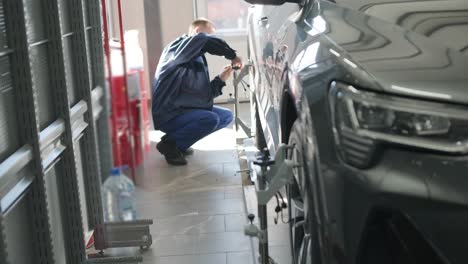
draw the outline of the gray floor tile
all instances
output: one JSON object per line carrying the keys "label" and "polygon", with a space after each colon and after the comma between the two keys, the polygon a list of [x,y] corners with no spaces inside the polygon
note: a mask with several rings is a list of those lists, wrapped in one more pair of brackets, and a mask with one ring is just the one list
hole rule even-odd
{"label": "gray floor tile", "polygon": [[244,234],[244,232],[227,232],[223,234],[225,234],[226,242],[226,252],[231,252],[247,250],[251,249],[251,239]]}
{"label": "gray floor tile", "polygon": [[151,248],[152,255],[157,256],[170,256],[185,255],[196,254],[196,246],[198,242],[198,235],[176,235],[173,236],[156,237]]}
{"label": "gray floor tile", "polygon": [[243,213],[245,209],[242,199],[217,199],[205,200],[192,199],[188,200],[180,200],[160,201],[152,203],[138,203],[136,207],[138,217],[156,219],[161,219],[178,216],[203,215],[215,215],[230,214]]}
{"label": "gray floor tile", "polygon": [[253,255],[251,251],[245,251],[241,252],[231,252],[227,253],[227,264],[254,264],[254,262]]}
{"label": "gray floor tile", "polygon": [[168,236],[176,234],[198,234],[209,233],[224,232],[225,230],[224,216],[220,215],[212,216],[195,215],[191,216],[180,216],[161,219],[156,220],[151,229],[153,234],[157,236]]}
{"label": "gray floor tile", "polygon": [[290,242],[289,231],[289,226],[283,225],[281,226],[272,226],[268,228],[269,241],[269,245],[272,246],[289,246]]}
{"label": "gray floor tile", "polygon": [[216,150],[204,151],[195,149],[195,153],[192,157],[188,158],[188,163],[197,166],[204,166],[217,163],[217,164],[222,163],[227,163],[236,162],[238,159],[235,147],[230,148],[232,149],[226,150],[222,150],[220,151]]}
{"label": "gray floor tile", "polygon": [[155,222],[151,229],[154,239],[153,246],[143,254],[145,264],[153,263],[158,264],[172,264],[185,263],[202,264],[251,263],[240,260],[251,252],[252,243],[250,238],[246,237],[243,232],[243,226],[246,221],[242,187],[237,154],[233,129],[223,129],[196,143],[193,147],[195,151],[194,155],[187,158],[188,166],[176,167],[168,165],[161,154],[154,150],[155,141],[152,145],[152,150],[137,178],[136,199],[138,218],[154,218]]}
{"label": "gray floor tile", "polygon": [[197,246],[197,253],[215,253],[226,252],[245,251],[250,250],[251,246],[250,242],[250,238],[246,237],[243,232],[227,232],[223,233],[203,234],[199,236],[199,240]]}
{"label": "gray floor tile", "polygon": [[224,215],[225,221],[225,227],[227,232],[243,232],[245,226],[248,222],[247,216],[244,214],[231,214],[227,215]]}
{"label": "gray floor tile", "polygon": [[270,249],[270,256],[279,264],[290,264],[292,263],[291,252],[290,247],[288,246],[271,246]]}
{"label": "gray floor tile", "polygon": [[223,176],[228,177],[233,177],[238,176],[240,175],[239,170],[240,172],[239,162],[237,159],[235,162],[227,163],[223,163]]}
{"label": "gray floor tile", "polygon": [[159,257],[153,260],[145,260],[144,264],[148,263],[161,264],[226,264],[226,258],[227,260],[226,254],[222,253],[221,254],[217,254],[195,255],[172,256],[163,257]]}
{"label": "gray floor tile", "polygon": [[225,186],[201,186],[203,187],[198,187],[183,189],[175,189],[177,188],[168,189],[165,191],[155,192],[138,189],[137,192],[136,201],[137,205],[141,205],[155,203],[163,201],[183,201],[214,200],[219,200],[225,199]]}
{"label": "gray floor tile", "polygon": [[222,200],[207,200],[198,202],[196,207],[198,210],[199,214],[206,215],[232,214],[241,213],[245,212],[244,204],[242,199],[226,199]]}
{"label": "gray floor tile", "polygon": [[[268,240],[269,246],[273,246],[276,247],[280,246],[289,247],[290,243],[289,231],[289,227],[285,226],[274,226],[268,228]],[[258,240],[257,238],[253,238],[255,251],[256,250],[258,249]]]}
{"label": "gray floor tile", "polygon": [[145,185],[153,187],[159,190],[169,190],[178,189],[178,190],[190,188],[193,186],[209,186],[209,182],[204,182],[205,179],[209,179],[213,177],[205,177],[208,176],[222,176],[222,164],[215,164],[205,165],[201,167],[197,167],[192,165],[189,165],[185,167],[180,167],[168,168],[164,170],[159,171],[161,175],[152,176],[148,176],[148,178],[153,177],[156,179],[148,179]]}
{"label": "gray floor tile", "polygon": [[136,205],[137,216],[140,218],[160,219],[178,216],[194,215],[198,215],[197,209],[194,209],[192,203],[189,201],[168,201],[166,202],[160,202],[140,204]]}
{"label": "gray floor tile", "polygon": [[[291,250],[289,246],[276,246],[270,245],[269,248],[269,254],[271,258],[273,258],[274,261],[279,264],[290,264],[292,263]],[[257,260],[259,255],[258,247],[258,243],[257,241],[254,245],[254,251],[253,251],[256,255]]]}
{"label": "gray floor tile", "polygon": [[222,194],[224,190],[224,187],[220,186],[205,186],[203,187],[194,188],[183,190],[176,190],[172,193],[171,200],[186,200],[190,201],[211,200],[222,200],[223,198]]}
{"label": "gray floor tile", "polygon": [[136,186],[135,189],[135,195],[136,203],[142,203],[166,200],[170,199],[170,195],[172,193],[164,190],[158,190],[150,188],[140,187],[142,186]]}
{"label": "gray floor tile", "polygon": [[226,186],[225,189],[225,199],[243,199],[243,190],[242,186]]}
{"label": "gray floor tile", "polygon": [[195,178],[191,179],[194,186],[230,186],[241,186],[241,178],[240,174],[238,175],[231,176],[227,177],[220,174],[201,174],[203,175],[199,175]]}
{"label": "gray floor tile", "polygon": [[231,129],[224,129],[210,135],[210,136],[203,139],[196,143],[193,147],[196,150],[195,155],[189,158],[189,162],[199,165],[204,164],[202,165],[217,163],[224,163],[235,162],[238,160],[237,155],[235,141],[235,132]]}
{"label": "gray floor tile", "polygon": [[[248,220],[246,214],[242,213],[243,214],[233,214],[225,215],[225,219],[226,231],[232,232],[235,231],[243,231],[246,224],[250,222]],[[278,224],[276,225],[274,224],[274,220],[275,216],[271,215],[268,217],[268,221],[269,229],[274,229],[274,231],[279,228],[289,228],[289,224],[287,223],[283,223],[280,218],[279,220],[278,218]],[[254,221],[255,224],[258,224],[258,217],[256,217]],[[287,221],[287,219],[284,220]]]}

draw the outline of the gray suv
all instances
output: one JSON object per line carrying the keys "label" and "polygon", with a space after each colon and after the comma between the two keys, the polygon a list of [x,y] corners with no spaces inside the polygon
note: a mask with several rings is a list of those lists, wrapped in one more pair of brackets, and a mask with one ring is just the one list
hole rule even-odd
{"label": "gray suv", "polygon": [[310,0],[287,1],[281,0],[246,0],[254,5],[250,10],[248,22],[248,40],[251,84],[255,95],[257,143],[260,148],[267,147],[273,155],[281,142],[295,145],[290,156],[302,165],[294,171],[295,182],[287,187],[290,206],[290,233],[294,263],[424,264],[435,263],[467,264],[468,258],[468,0],[340,0],[332,1]]}

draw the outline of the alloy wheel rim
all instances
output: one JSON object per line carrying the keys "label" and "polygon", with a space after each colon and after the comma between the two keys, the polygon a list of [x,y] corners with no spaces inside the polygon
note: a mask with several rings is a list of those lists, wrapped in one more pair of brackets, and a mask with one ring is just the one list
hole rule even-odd
{"label": "alloy wheel rim", "polygon": [[[312,264],[310,255],[311,245],[311,239],[309,223],[308,219],[307,206],[304,206],[304,192],[301,191],[301,183],[303,187],[303,182],[298,183],[295,179],[293,186],[290,187],[290,192],[289,194],[291,203],[290,205],[291,209],[290,224],[290,230],[292,238],[293,258],[294,264]],[[297,147],[293,147],[291,160],[298,164],[303,164],[302,154]],[[303,166],[300,166],[292,170],[297,180],[304,181],[304,175]]]}

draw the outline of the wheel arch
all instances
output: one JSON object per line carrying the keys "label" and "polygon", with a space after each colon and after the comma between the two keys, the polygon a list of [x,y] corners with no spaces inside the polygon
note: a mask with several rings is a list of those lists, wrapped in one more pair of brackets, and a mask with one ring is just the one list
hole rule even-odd
{"label": "wheel arch", "polygon": [[286,144],[288,143],[292,128],[294,123],[298,117],[298,112],[296,107],[294,98],[291,92],[288,83],[284,89],[282,95],[280,113],[281,135],[281,142]]}

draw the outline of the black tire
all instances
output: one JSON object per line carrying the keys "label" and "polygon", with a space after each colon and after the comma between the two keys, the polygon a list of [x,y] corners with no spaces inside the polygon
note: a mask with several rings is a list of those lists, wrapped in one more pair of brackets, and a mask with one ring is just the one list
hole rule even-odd
{"label": "black tire", "polygon": [[259,105],[255,104],[255,120],[256,130],[255,140],[256,146],[258,150],[262,150],[268,147],[264,136],[263,130],[260,119],[258,106]]}
{"label": "black tire", "polygon": [[304,143],[301,137],[299,129],[299,121],[296,120],[292,128],[289,139],[289,145],[294,146],[294,148],[288,153],[288,157],[300,165],[293,170],[294,176],[294,183],[287,186],[289,225],[292,261],[293,264],[312,264],[312,244],[315,239],[313,239],[313,221],[311,216],[313,209],[311,205],[313,204],[309,196],[311,189],[309,184],[308,175],[303,149]]}

